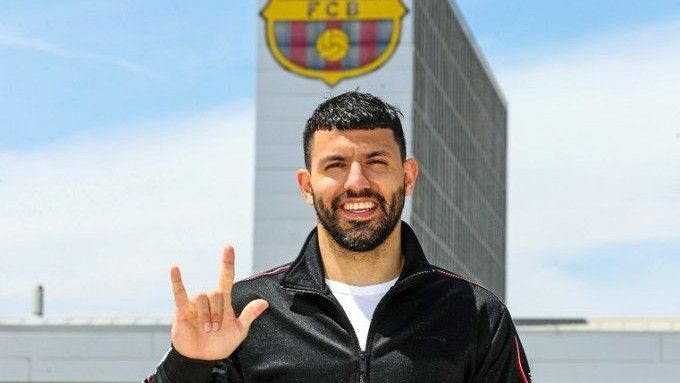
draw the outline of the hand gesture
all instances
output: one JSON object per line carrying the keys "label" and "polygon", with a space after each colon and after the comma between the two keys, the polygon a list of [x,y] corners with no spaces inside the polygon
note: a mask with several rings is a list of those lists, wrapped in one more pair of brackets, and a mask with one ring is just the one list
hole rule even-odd
{"label": "hand gesture", "polygon": [[174,316],[171,334],[173,346],[179,353],[188,358],[206,360],[217,360],[228,358],[247,336],[251,323],[269,306],[265,300],[259,299],[249,302],[243,310],[240,316],[236,317],[232,306],[231,295],[234,278],[234,248],[228,245],[223,252],[218,289],[208,293],[200,293],[189,299],[183,284],[178,266],[172,266],[170,272],[175,305]]}

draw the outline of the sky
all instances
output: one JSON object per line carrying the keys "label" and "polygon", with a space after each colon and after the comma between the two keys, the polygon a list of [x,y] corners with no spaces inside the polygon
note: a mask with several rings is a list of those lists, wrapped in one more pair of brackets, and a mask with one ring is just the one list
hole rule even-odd
{"label": "sky", "polygon": [[[169,316],[172,308],[167,276],[169,264],[180,263],[190,291],[214,289],[221,246],[228,242],[236,245],[238,277],[245,277],[253,268],[246,256],[252,250],[256,35],[260,27],[257,2],[208,1],[199,3],[172,1],[4,1],[0,3],[0,263],[4,266],[0,286],[0,316],[26,316],[32,311],[32,287],[45,285],[47,316]],[[680,109],[676,101],[680,88],[680,4],[676,1],[514,1],[461,0],[458,4],[509,105],[508,182],[508,304],[514,317],[680,317],[680,286],[674,275],[680,267]]]}

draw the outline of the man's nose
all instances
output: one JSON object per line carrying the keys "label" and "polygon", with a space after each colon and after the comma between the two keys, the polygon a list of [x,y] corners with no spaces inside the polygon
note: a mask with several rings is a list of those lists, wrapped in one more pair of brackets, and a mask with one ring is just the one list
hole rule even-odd
{"label": "man's nose", "polygon": [[351,163],[348,176],[345,185],[344,185],[346,190],[359,191],[370,188],[370,183],[364,174],[362,166],[356,161]]}

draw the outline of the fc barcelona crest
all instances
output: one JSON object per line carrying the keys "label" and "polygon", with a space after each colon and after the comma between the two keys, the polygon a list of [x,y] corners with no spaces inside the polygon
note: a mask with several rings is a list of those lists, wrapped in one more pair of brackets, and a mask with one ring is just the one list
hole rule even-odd
{"label": "fc barcelona crest", "polygon": [[386,62],[393,53],[399,40],[401,29],[401,19],[408,11],[400,0],[270,0],[261,13],[266,23],[266,32],[267,42],[274,57],[285,69],[306,77],[321,79],[332,87],[343,79],[363,75],[376,69]]}

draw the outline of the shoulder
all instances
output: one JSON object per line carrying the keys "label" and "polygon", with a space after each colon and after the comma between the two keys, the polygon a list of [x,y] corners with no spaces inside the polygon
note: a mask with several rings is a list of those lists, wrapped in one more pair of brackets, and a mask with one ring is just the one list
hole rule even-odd
{"label": "shoulder", "polygon": [[460,295],[467,296],[473,301],[478,311],[486,311],[490,310],[493,313],[500,313],[507,310],[506,306],[500,298],[492,291],[483,285],[457,273],[451,271],[437,266],[432,266],[437,278],[451,289],[455,291]]}
{"label": "shoulder", "polygon": [[279,284],[284,275],[291,268],[291,263],[287,263],[252,275],[251,275],[240,280],[234,284],[234,290],[238,290],[252,288],[256,288],[259,286],[263,286],[271,284]]}
{"label": "shoulder", "polygon": [[243,279],[241,282],[255,281],[256,280],[265,278],[272,279],[278,279],[275,277],[284,273],[291,267],[291,263],[287,263],[276,267],[259,273],[254,274]]}
{"label": "shoulder", "polygon": [[444,285],[453,292],[451,299],[458,301],[454,304],[460,312],[471,314],[467,317],[473,323],[477,333],[480,344],[488,344],[494,340],[500,333],[508,335],[515,334],[514,327],[510,313],[504,302],[493,292],[484,286],[461,275],[439,267],[434,267],[435,273]]}
{"label": "shoulder", "polygon": [[283,277],[290,268],[292,264],[288,263],[249,276],[235,283],[232,290],[232,300],[236,308],[254,299],[261,298],[267,299],[273,295],[280,291],[281,281]]}

